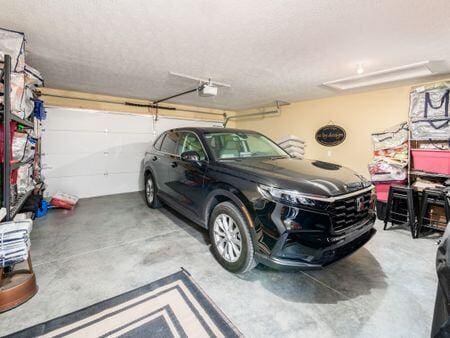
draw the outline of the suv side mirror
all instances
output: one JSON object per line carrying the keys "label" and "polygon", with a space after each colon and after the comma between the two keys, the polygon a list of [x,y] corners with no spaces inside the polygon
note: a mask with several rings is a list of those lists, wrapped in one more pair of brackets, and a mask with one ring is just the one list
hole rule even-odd
{"label": "suv side mirror", "polygon": [[187,151],[182,153],[180,157],[181,157],[181,159],[186,161],[193,162],[199,162],[200,160],[200,156],[196,151],[192,150],[191,151]]}

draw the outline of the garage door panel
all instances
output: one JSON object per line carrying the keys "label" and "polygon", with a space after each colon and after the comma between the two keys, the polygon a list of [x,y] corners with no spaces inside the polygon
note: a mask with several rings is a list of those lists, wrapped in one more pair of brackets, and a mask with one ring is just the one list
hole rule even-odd
{"label": "garage door panel", "polygon": [[65,192],[69,192],[81,198],[114,194],[140,190],[138,181],[139,173],[127,173],[129,174],[102,175],[78,176],[59,178],[47,178],[48,189],[46,190],[47,195],[52,196],[58,191]]}
{"label": "garage door panel", "polygon": [[110,154],[123,154],[132,153],[139,154],[143,157],[145,154],[145,152],[148,148],[151,143],[134,143],[126,145],[118,146],[106,149],[105,152],[107,152]]}
{"label": "garage door panel", "polygon": [[88,131],[95,131],[104,132],[107,128],[106,123],[108,118],[111,114],[102,113],[94,110],[74,109],[55,107],[48,107],[46,110],[49,117],[42,122],[46,131],[57,130]]}
{"label": "garage door panel", "polygon": [[111,154],[106,157],[106,161],[105,163],[108,173],[120,173],[124,172],[137,171],[141,169],[144,156],[140,153],[135,153],[131,152],[129,153],[115,154]]}
{"label": "garage door panel", "polygon": [[139,191],[143,189],[143,178],[140,171],[128,173],[112,173],[107,176],[107,179],[109,186],[114,186],[114,193],[124,193],[134,191]]}
{"label": "garage door panel", "polygon": [[181,119],[177,119],[164,117],[159,117],[156,123],[155,128],[158,135],[165,131],[173,128],[190,127],[223,127],[223,124],[220,122],[203,121],[195,120]]}
{"label": "garage door panel", "polygon": [[108,148],[107,140],[107,136],[105,133],[93,132],[67,131],[45,131],[42,136],[42,149],[47,154],[55,154],[68,153],[72,154],[79,153],[91,153],[100,152]]}
{"label": "garage door panel", "polygon": [[118,132],[123,133],[153,133],[153,120],[152,116],[125,114],[118,113],[114,113],[114,118],[107,119],[105,126],[108,130],[110,132],[114,133]]}
{"label": "garage door panel", "polygon": [[134,145],[139,148],[135,151],[144,151],[150,142],[155,138],[152,133],[132,134],[134,133],[109,133],[107,136],[108,145],[112,148],[124,146]]}
{"label": "garage door panel", "polygon": [[142,190],[143,181],[141,168],[145,152],[153,142],[157,134],[169,129],[186,126],[213,126],[211,122],[166,118],[162,117],[155,123],[152,116],[78,109],[52,107],[47,109],[47,119],[43,122],[42,151],[43,174],[48,185],[46,196],[52,195],[58,191],[76,195],[80,197],[89,197],[129,192]]}
{"label": "garage door panel", "polygon": [[[107,156],[102,152],[98,153],[90,154],[46,154],[42,156],[42,172],[45,177],[62,177],[82,175],[92,175],[103,174],[106,172],[107,164]],[[89,162],[89,166],[85,164]]]}

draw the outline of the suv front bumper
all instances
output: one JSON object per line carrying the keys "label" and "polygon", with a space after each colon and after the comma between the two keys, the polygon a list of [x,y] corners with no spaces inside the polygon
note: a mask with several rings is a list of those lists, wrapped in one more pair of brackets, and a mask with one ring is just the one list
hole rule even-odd
{"label": "suv front bumper", "polygon": [[256,253],[256,258],[258,262],[273,268],[280,269],[293,269],[297,270],[308,269],[319,269],[351,254],[363,246],[372,238],[376,231],[373,227],[375,222],[375,215],[372,216],[352,228],[352,231],[339,236],[329,238],[330,245],[322,247],[305,246],[304,244],[300,244],[292,240],[292,236],[302,236],[302,234],[297,232],[287,231],[279,238],[269,256],[261,253]]}

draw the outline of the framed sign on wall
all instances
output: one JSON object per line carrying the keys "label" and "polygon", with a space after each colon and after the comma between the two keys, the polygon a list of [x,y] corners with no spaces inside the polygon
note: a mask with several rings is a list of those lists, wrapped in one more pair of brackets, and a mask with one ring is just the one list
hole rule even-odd
{"label": "framed sign on wall", "polygon": [[341,127],[337,125],[333,124],[328,124],[318,129],[315,135],[315,138],[318,143],[324,146],[330,147],[339,145],[339,144],[343,143],[346,138],[346,131]]}

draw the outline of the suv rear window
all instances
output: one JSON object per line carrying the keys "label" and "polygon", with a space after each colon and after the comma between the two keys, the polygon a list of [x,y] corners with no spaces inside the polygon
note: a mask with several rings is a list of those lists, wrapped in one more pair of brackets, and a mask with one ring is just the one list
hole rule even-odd
{"label": "suv rear window", "polygon": [[161,149],[161,145],[164,138],[165,134],[161,134],[163,135],[160,135],[154,143],[154,145],[153,145],[156,150],[160,150]]}
{"label": "suv rear window", "polygon": [[160,150],[167,153],[172,154],[176,154],[176,148],[178,141],[179,137],[179,133],[173,132],[167,132],[162,142]]}

